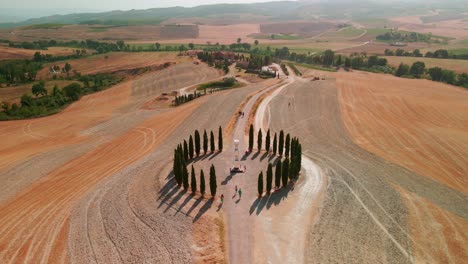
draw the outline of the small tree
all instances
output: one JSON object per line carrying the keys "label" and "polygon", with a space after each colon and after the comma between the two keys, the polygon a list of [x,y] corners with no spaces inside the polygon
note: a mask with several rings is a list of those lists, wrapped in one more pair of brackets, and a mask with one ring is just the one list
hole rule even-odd
{"label": "small tree", "polygon": [[214,197],[216,194],[217,187],[216,178],[216,174],[214,165],[211,165],[210,170],[210,192],[212,197]]}
{"label": "small tree", "polygon": [[258,46],[259,45],[259,41],[257,40],[254,41],[255,46]]}
{"label": "small tree", "polygon": [[223,150],[223,138],[222,129],[220,125],[218,133],[218,150],[221,151]]}
{"label": "small tree", "polygon": [[273,145],[273,155],[276,155],[277,151],[277,135],[275,132],[274,136]]}
{"label": "small tree", "polygon": [[188,145],[186,140],[184,140],[183,147],[183,154],[185,162],[188,162],[189,158],[189,154]]}
{"label": "small tree", "polygon": [[266,135],[265,144],[266,144],[265,147],[267,152],[271,151],[270,150],[270,141],[271,141],[270,136],[270,132],[269,128]]}
{"label": "small tree", "polygon": [[263,172],[260,172],[259,176],[258,177],[258,193],[260,197],[262,196],[263,192]]}
{"label": "small tree", "polygon": [[205,192],[205,181],[204,172],[201,168],[200,175],[200,191],[202,196],[204,196]]}
{"label": "small tree", "polygon": [[290,137],[289,132],[286,137],[285,146],[285,157],[289,157],[290,155]]}
{"label": "small tree", "polygon": [[47,89],[45,87],[45,81],[41,80],[38,84],[34,84],[32,87],[32,92],[37,98],[39,95],[43,95],[43,96],[47,95]]}
{"label": "small tree", "polygon": [[258,132],[257,143],[258,151],[259,153],[262,149],[262,131],[260,128]]}
{"label": "small tree", "polygon": [[205,156],[208,150],[208,138],[206,130],[205,129],[203,136],[203,146],[204,154]]}
{"label": "small tree", "polygon": [[193,43],[189,43],[188,45],[191,50],[195,49],[194,48],[194,44]]}
{"label": "small tree", "polygon": [[198,130],[195,130],[195,152],[198,157],[200,154],[200,134]]}
{"label": "small tree", "polygon": [[211,131],[210,136],[210,149],[212,153],[215,151],[215,142],[214,135],[213,131]]}
{"label": "small tree", "polygon": [[252,123],[250,126],[249,133],[249,151],[251,152],[253,148],[254,136],[254,131]]}
{"label": "small tree", "polygon": [[280,187],[282,177],[281,173],[282,175],[282,165],[281,160],[278,160],[277,165],[276,163],[275,174],[275,185],[276,187]]}
{"label": "small tree", "polygon": [[192,135],[190,135],[189,140],[189,155],[190,159],[193,159],[194,157],[194,144]]}
{"label": "small tree", "polygon": [[181,156],[179,150],[180,149],[175,149],[174,152],[174,158],[173,169],[174,177],[179,187],[182,185],[182,172],[181,168],[182,168],[181,160]]}
{"label": "small tree", "polygon": [[273,172],[272,165],[273,164],[269,163],[267,171],[267,176],[266,180],[267,180],[266,186],[266,190],[269,195],[270,193],[272,188],[272,184]]}
{"label": "small tree", "polygon": [[157,51],[159,51],[161,46],[161,44],[157,42],[156,41],[155,46]]}
{"label": "small tree", "polygon": [[288,181],[289,171],[289,159],[286,158],[282,164],[282,181],[283,187],[287,185]]}
{"label": "small tree", "polygon": [[191,188],[192,194],[195,194],[197,189],[197,184],[196,180],[195,171],[193,166],[192,164],[191,173]]}
{"label": "small tree", "polygon": [[282,129],[280,132],[279,138],[279,142],[278,151],[280,156],[284,155],[283,154],[284,142],[284,133]]}

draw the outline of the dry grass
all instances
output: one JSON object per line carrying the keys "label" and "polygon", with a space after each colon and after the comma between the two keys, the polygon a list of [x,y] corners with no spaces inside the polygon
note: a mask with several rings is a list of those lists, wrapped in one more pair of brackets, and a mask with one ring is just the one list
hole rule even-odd
{"label": "dry grass", "polygon": [[466,105],[468,98],[468,91],[463,89],[439,83],[425,80],[408,80],[386,75],[357,73],[340,73],[337,77],[337,84],[340,89],[340,99],[345,126],[357,144],[371,152],[422,175],[444,184],[463,193],[468,193],[467,175],[468,153],[468,109]]}
{"label": "dry grass", "polygon": [[[27,84],[25,85],[16,86],[12,87],[8,87],[0,88],[0,102],[4,101],[9,102],[18,102],[20,98],[23,94],[27,94],[32,95],[31,89],[33,84]],[[50,93],[55,85],[56,85],[60,88],[62,88],[72,83],[76,82],[81,83],[77,81],[70,81],[54,80],[52,81],[46,82],[46,88],[48,91]]]}
{"label": "dry grass", "polygon": [[460,73],[468,73],[468,62],[465,60],[445,59],[423,58],[407,57],[385,56],[391,66],[398,67],[399,63],[404,63],[410,65],[417,61],[421,61],[425,63],[426,68],[437,67],[442,67],[440,68],[451,70]]}
{"label": "dry grass", "polygon": [[[15,59],[32,59],[35,52],[40,52],[41,54],[60,55],[69,55],[74,54],[75,50],[75,48],[60,47],[51,47],[46,50],[30,50],[26,49],[14,48],[9,47],[0,45],[0,60]],[[90,52],[91,54],[92,50],[87,50],[89,54]]]}

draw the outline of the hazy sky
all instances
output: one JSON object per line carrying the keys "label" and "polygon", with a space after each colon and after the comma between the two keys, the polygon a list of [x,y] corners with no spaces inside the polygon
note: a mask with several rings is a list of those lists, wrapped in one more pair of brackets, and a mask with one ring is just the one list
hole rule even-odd
{"label": "hazy sky", "polygon": [[[244,3],[263,2],[267,2],[268,0],[65,0],[66,1],[48,0],[0,0],[0,6],[4,8],[27,9],[35,8],[46,9],[74,9],[72,8],[95,10],[113,10],[144,9],[156,7],[189,6],[193,6],[220,3]],[[278,0],[270,0],[268,1],[280,1]]]}

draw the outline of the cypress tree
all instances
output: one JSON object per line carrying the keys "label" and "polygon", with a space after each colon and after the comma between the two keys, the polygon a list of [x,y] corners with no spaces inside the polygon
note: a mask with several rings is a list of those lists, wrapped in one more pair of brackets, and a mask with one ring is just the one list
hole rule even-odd
{"label": "cypress tree", "polygon": [[267,152],[271,151],[270,150],[270,131],[269,128],[266,135],[265,144],[266,144],[265,147]]}
{"label": "cypress tree", "polygon": [[216,194],[217,187],[216,178],[216,174],[214,165],[211,165],[210,170],[210,192],[212,197],[214,197]]}
{"label": "cypress tree", "polygon": [[253,148],[254,136],[254,131],[252,123],[250,126],[249,133],[249,152],[251,152]]}
{"label": "cypress tree", "polygon": [[183,147],[183,154],[185,162],[187,162],[189,160],[189,156],[188,145],[186,140],[184,140]]}
{"label": "cypress tree", "polygon": [[203,136],[203,146],[204,154],[205,156],[208,150],[208,138],[206,130],[205,129]]}
{"label": "cypress tree", "polygon": [[192,135],[190,135],[189,140],[189,155],[190,159],[193,159],[194,157],[194,144]]}
{"label": "cypress tree", "polygon": [[289,171],[289,159],[286,158],[282,164],[282,181],[283,187],[287,185],[288,181]]}
{"label": "cypress tree", "polygon": [[198,130],[195,130],[195,152],[198,157],[200,154],[200,135]]}
{"label": "cypress tree", "polygon": [[222,129],[220,125],[218,133],[218,150],[221,151],[223,150],[223,138]]}
{"label": "cypress tree", "polygon": [[282,129],[280,132],[279,139],[279,141],[278,152],[281,157],[283,155],[284,141],[284,133]]}
{"label": "cypress tree", "polygon": [[266,190],[269,195],[270,193],[272,188],[272,184],[273,172],[272,165],[273,164],[269,163],[267,171],[266,182],[267,180],[266,186]]}
{"label": "cypress tree", "polygon": [[285,146],[285,157],[289,157],[290,155],[290,137],[289,132],[286,137]]}
{"label": "cypress tree", "polygon": [[178,186],[180,187],[182,182],[182,178],[180,172],[181,165],[180,164],[180,158],[179,154],[178,149],[175,149],[174,152],[174,157],[173,170],[174,176]]}
{"label": "cypress tree", "polygon": [[200,177],[200,191],[202,195],[203,197],[205,193],[205,181],[204,172],[201,168]]}
{"label": "cypress tree", "polygon": [[210,149],[212,153],[215,151],[215,142],[214,135],[213,131],[211,131],[210,136]]}
{"label": "cypress tree", "polygon": [[182,164],[183,178],[183,186],[185,191],[187,191],[189,187],[189,175],[187,167],[185,162],[183,160]]}
{"label": "cypress tree", "polygon": [[258,193],[260,197],[262,196],[263,192],[263,172],[260,172],[258,179]]}
{"label": "cypress tree", "polygon": [[197,189],[197,185],[195,171],[193,166],[192,164],[191,173],[191,189],[193,194],[195,194]]}
{"label": "cypress tree", "polygon": [[277,151],[277,135],[275,132],[273,143],[273,155],[276,155]]}
{"label": "cypress tree", "polygon": [[276,187],[280,187],[282,177],[281,172],[282,174],[282,165],[281,160],[278,160],[277,165],[276,163],[275,174],[275,185]]}
{"label": "cypress tree", "polygon": [[259,153],[262,149],[262,131],[260,128],[258,132],[257,143],[258,151]]}

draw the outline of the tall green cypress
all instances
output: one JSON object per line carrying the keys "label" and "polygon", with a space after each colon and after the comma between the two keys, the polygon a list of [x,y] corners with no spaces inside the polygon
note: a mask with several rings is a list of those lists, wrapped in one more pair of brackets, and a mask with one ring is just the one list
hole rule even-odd
{"label": "tall green cypress", "polygon": [[191,173],[191,189],[193,194],[195,194],[197,189],[197,185],[195,171],[193,166],[192,164]]}
{"label": "tall green cypress", "polygon": [[222,129],[220,125],[218,133],[218,150],[221,151],[223,150],[223,138]]}
{"label": "tall green cypress", "polygon": [[216,174],[214,165],[211,165],[210,170],[210,192],[212,197],[214,197],[216,195],[217,187],[216,178]]}
{"label": "tall green cypress", "polygon": [[200,148],[201,150],[200,145],[201,147],[200,142],[200,134],[198,130],[195,130],[195,152],[198,157],[200,154]]}
{"label": "tall green cypress", "polygon": [[254,140],[254,129],[252,124],[250,125],[249,134],[249,151],[251,152],[253,148]]}
{"label": "tall green cypress", "polygon": [[268,165],[266,182],[267,180],[266,186],[266,190],[269,195],[270,193],[272,188],[272,184],[273,172],[272,165],[270,162]]}
{"label": "tall green cypress", "polygon": [[260,129],[259,128],[257,140],[257,145],[258,151],[259,153],[262,149],[262,140],[263,142],[262,130]]}
{"label": "tall green cypress", "polygon": [[258,193],[260,197],[262,196],[263,192],[263,172],[260,172],[259,176],[258,177]]}
{"label": "tall green cypress", "polygon": [[183,180],[183,186],[185,191],[187,191],[189,187],[189,175],[186,163],[184,162],[186,161],[182,161]]}
{"label": "tall green cypress", "polygon": [[285,146],[285,157],[289,157],[290,155],[290,137],[289,132],[286,137]]}
{"label": "tall green cypress", "polygon": [[200,175],[200,191],[202,195],[203,197],[205,193],[205,187],[206,189],[205,182],[204,172],[201,168]]}
{"label": "tall green cypress", "polygon": [[282,164],[282,182],[284,188],[286,186],[288,182],[289,170],[289,159],[286,158]]}
{"label": "tall green cypress", "polygon": [[270,135],[270,129],[268,129],[266,136],[265,143],[265,147],[267,152],[271,151],[270,150],[270,140],[271,142]]}
{"label": "tall green cypress", "polygon": [[210,136],[210,149],[212,153],[215,151],[215,142],[214,135],[213,131],[211,131]]}
{"label": "tall green cypress", "polygon": [[187,162],[189,160],[189,156],[188,145],[186,140],[184,140],[183,147],[183,154],[185,162]]}
{"label": "tall green cypress", "polygon": [[280,187],[282,177],[281,173],[282,175],[282,165],[281,160],[278,160],[277,165],[276,163],[275,174],[275,185],[276,187]]}
{"label": "tall green cypress", "polygon": [[279,141],[278,152],[281,157],[283,155],[284,141],[284,133],[282,129],[280,132],[279,139]]}
{"label": "tall green cypress", "polygon": [[277,151],[277,135],[275,132],[274,136],[273,145],[273,155],[276,155]]}
{"label": "tall green cypress", "polygon": [[203,136],[203,145],[204,155],[206,155],[208,150],[208,138],[206,130],[205,129]]}
{"label": "tall green cypress", "polygon": [[189,155],[190,159],[193,159],[194,157],[194,144],[192,135],[190,135],[189,140]]}
{"label": "tall green cypress", "polygon": [[179,158],[179,154],[177,149],[175,149],[174,152],[174,156],[173,169],[174,177],[176,181],[176,182],[180,187],[181,183],[181,180],[179,170],[180,172]]}

